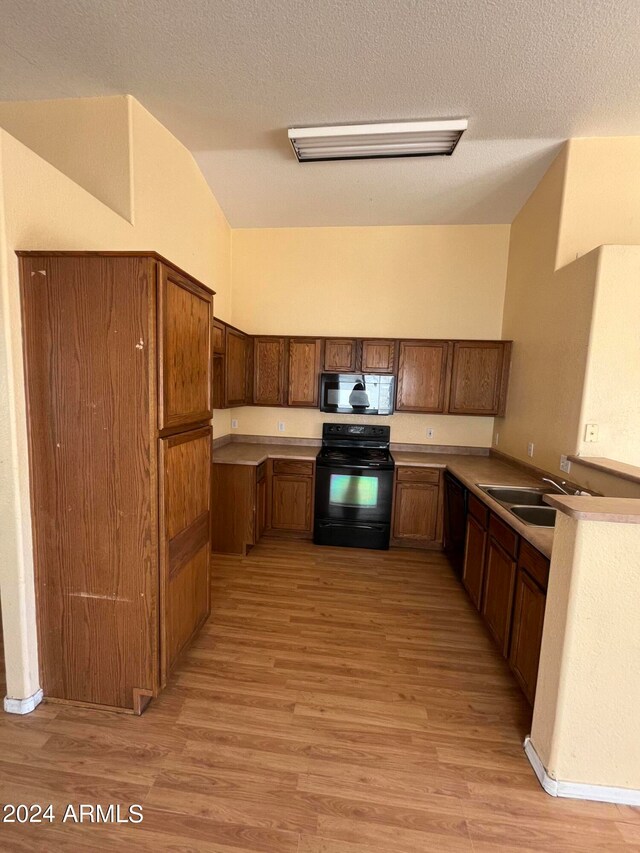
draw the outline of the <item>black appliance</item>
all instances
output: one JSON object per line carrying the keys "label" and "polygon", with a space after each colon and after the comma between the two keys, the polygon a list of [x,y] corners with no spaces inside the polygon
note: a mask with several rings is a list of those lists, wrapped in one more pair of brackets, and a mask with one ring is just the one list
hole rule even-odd
{"label": "black appliance", "polygon": [[463,574],[467,518],[467,490],[449,471],[445,471],[444,476],[444,540],[443,547],[454,569],[455,574],[461,579]]}
{"label": "black appliance", "polygon": [[388,415],[393,413],[394,401],[395,376],[389,375],[357,374],[338,374],[322,373],[321,378],[321,385],[320,408],[322,412],[342,414],[361,414]]}
{"label": "black appliance", "polygon": [[316,459],[314,538],[315,544],[380,549],[388,549],[389,545],[394,471],[394,461],[389,450],[390,427],[354,424],[323,424],[322,447]]}

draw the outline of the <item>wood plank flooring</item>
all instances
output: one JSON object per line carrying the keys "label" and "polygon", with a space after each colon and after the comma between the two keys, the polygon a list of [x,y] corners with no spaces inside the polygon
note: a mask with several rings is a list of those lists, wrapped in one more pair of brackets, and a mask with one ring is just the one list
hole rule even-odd
{"label": "wood plank flooring", "polygon": [[[139,718],[45,703],[27,718],[0,714],[0,802],[53,804],[59,818],[53,825],[0,824],[0,851],[214,851],[218,853],[414,853],[429,851],[599,851],[640,850],[640,809],[549,798],[540,788],[520,746],[531,725],[529,708],[442,554],[404,551],[380,552],[315,547],[307,542],[262,542],[247,558],[215,557],[212,617],[179,666],[165,693]],[[59,819],[67,803],[142,803],[145,819],[138,825],[62,824]]]}

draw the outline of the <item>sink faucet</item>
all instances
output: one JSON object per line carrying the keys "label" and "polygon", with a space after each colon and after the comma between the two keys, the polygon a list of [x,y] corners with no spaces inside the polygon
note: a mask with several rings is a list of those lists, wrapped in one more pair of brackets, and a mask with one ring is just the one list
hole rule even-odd
{"label": "sink faucet", "polygon": [[547,477],[543,477],[542,481],[548,483],[552,485],[561,493],[570,496],[574,496],[580,494],[580,490],[567,490],[565,487],[567,482],[563,480],[561,484],[558,483],[552,479]]}

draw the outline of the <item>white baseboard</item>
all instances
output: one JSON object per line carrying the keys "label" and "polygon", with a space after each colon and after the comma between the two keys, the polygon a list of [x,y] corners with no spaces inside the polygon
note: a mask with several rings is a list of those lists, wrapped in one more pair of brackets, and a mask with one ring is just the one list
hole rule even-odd
{"label": "white baseboard", "polygon": [[43,698],[43,691],[40,689],[31,696],[24,699],[17,699],[6,697],[4,699],[4,708],[5,712],[21,715],[27,714],[33,711],[41,702]]}
{"label": "white baseboard", "polygon": [[524,742],[524,751],[543,789],[551,796],[614,803],[635,806],[640,806],[640,790],[583,783],[556,780],[549,776],[528,735]]}

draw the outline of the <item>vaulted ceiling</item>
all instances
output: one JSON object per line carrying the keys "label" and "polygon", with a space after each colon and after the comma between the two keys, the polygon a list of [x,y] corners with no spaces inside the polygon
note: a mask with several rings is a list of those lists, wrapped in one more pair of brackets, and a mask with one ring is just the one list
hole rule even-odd
{"label": "vaulted ceiling", "polygon": [[[640,135],[640,7],[636,0],[297,0],[71,0],[53,4],[47,0],[0,0],[0,99],[9,100],[132,93],[192,151],[233,227],[511,222],[562,143],[569,136]],[[452,157],[333,163],[299,164],[288,146],[287,126],[467,116],[470,127]]]}

